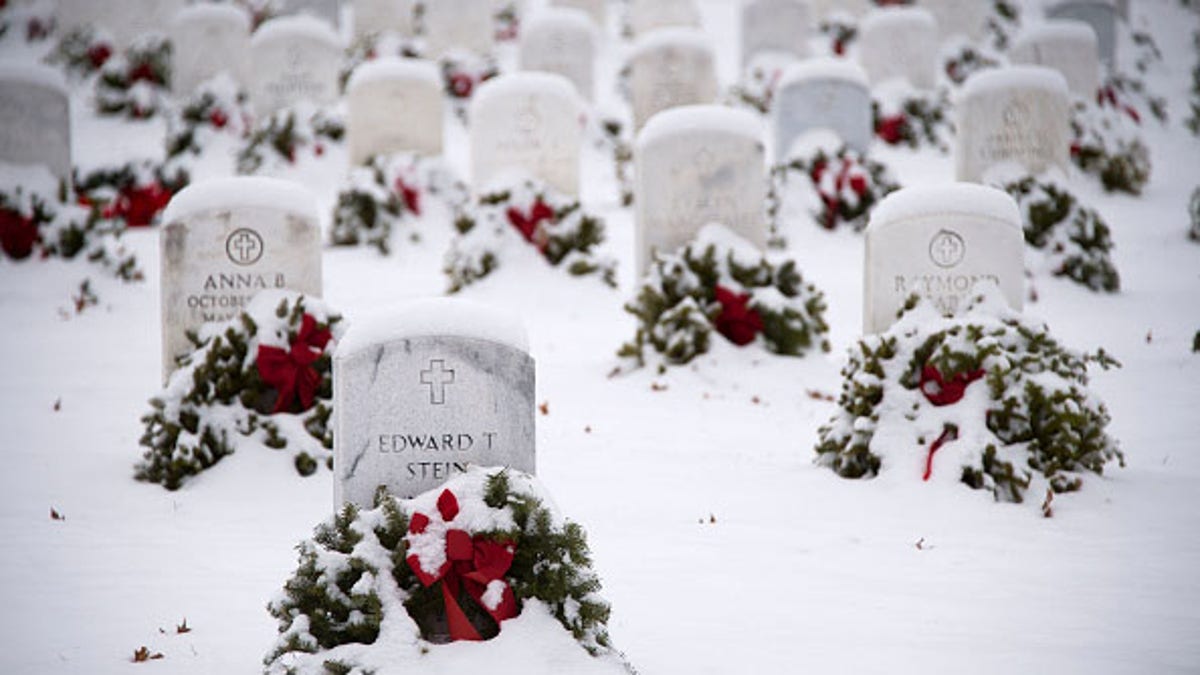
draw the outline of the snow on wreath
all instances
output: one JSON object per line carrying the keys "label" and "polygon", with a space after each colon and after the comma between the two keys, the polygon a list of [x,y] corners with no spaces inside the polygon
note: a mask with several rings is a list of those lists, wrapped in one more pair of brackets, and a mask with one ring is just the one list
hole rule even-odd
{"label": "snow on wreath", "polygon": [[182,357],[161,394],[151,400],[152,411],[142,418],[146,428],[140,442],[148,449],[136,467],[136,479],[162,484],[167,489],[176,490],[189,478],[207,469],[237,450],[258,451],[258,447],[287,452],[298,472],[305,477],[314,473],[322,461],[329,467],[332,461],[331,400],[331,356],[335,340],[343,333],[342,319],[319,300],[291,292],[266,291],[259,293],[243,312],[225,322],[208,323],[189,336],[196,348],[191,354]]}
{"label": "snow on wreath", "polygon": [[1080,354],[1062,347],[1043,326],[1008,308],[998,291],[988,287],[966,312],[956,318],[942,318],[929,303],[912,299],[898,322],[885,333],[863,337],[850,351],[836,416],[819,430],[818,462],[847,478],[869,478],[888,472],[894,479],[965,483],[972,488],[990,490],[998,501],[1021,502],[1028,488],[1049,489],[1058,494],[1081,489],[1086,473],[1101,474],[1107,461],[1125,462],[1115,440],[1104,431],[1110,420],[1106,407],[1088,387],[1088,366],[1094,364],[1106,369],[1119,364],[1101,349],[1095,354]]}
{"label": "snow on wreath", "polygon": [[[551,500],[532,476],[512,470],[472,467],[467,473],[411,500],[398,500],[380,489],[373,509],[361,510],[350,503],[299,545],[299,567],[267,609],[279,622],[280,637],[265,659],[267,674],[325,675],[331,673],[482,672],[503,661],[510,672],[630,673],[632,669],[611,645],[606,628],[610,609],[598,595],[601,583],[592,568],[583,528],[564,520],[549,507]],[[465,649],[448,643],[488,641],[485,648]]]}

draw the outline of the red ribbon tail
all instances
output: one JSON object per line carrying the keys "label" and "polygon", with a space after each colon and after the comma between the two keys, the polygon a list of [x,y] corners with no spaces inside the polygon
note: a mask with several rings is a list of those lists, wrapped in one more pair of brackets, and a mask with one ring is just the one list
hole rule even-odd
{"label": "red ribbon tail", "polygon": [[958,435],[956,428],[946,424],[941,434],[932,444],[927,455],[923,481],[928,481],[932,475],[933,459],[935,453],[947,442],[957,439]]}
{"label": "red ribbon tail", "polygon": [[455,641],[461,640],[476,641],[481,641],[482,637],[471,623],[452,593],[447,584],[443,580],[442,591],[451,639]]}

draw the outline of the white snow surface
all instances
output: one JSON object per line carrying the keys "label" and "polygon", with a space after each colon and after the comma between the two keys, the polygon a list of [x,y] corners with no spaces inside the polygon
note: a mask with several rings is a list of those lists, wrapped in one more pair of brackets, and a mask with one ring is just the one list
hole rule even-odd
{"label": "white snow surface", "polygon": [[265,42],[269,42],[279,39],[290,39],[303,38],[326,43],[332,46],[340,46],[342,41],[338,34],[328,22],[308,14],[278,16],[270,19],[261,24],[251,37],[251,46],[255,47]]}
{"label": "white snow surface", "polygon": [[998,90],[1021,89],[1040,89],[1061,94],[1065,97],[1069,91],[1065,77],[1056,70],[1047,67],[1031,65],[1012,65],[1005,67],[983,70],[968,78],[959,94],[964,98],[975,96]]}
{"label": "white snow surface", "polygon": [[921,7],[913,6],[889,6],[876,9],[867,12],[859,23],[858,28],[861,34],[879,30],[905,30],[911,27],[936,27],[936,19],[930,11]]}
{"label": "white snow surface", "polygon": [[520,320],[508,312],[474,301],[457,298],[434,297],[412,300],[353,325],[338,347],[337,356],[343,357],[386,341],[413,337],[454,336],[496,342],[524,351],[529,351],[529,340],[525,329]]}
{"label": "white snow surface", "polygon": [[530,14],[528,18],[524,20],[523,31],[533,32],[551,30],[564,30],[585,31],[593,33],[598,32],[599,28],[586,11],[570,7],[553,6],[540,9]]}
{"label": "white snow surface", "polygon": [[66,94],[68,90],[66,79],[59,69],[40,64],[33,64],[10,62],[0,62],[0,81],[16,81],[58,91]]}
{"label": "white snow surface", "polygon": [[564,76],[554,73],[538,71],[522,71],[505,74],[486,81],[480,85],[470,101],[471,115],[484,108],[493,100],[502,97],[553,95],[563,99],[569,100],[582,107],[582,102],[572,82]]}
{"label": "white snow surface", "polygon": [[759,117],[743,109],[720,105],[691,105],[669,108],[657,113],[649,119],[637,138],[637,146],[642,148],[666,138],[679,135],[710,134],[728,134],[740,136],[756,142],[762,142],[765,125]]}
{"label": "white snow surface", "polygon": [[393,57],[383,57],[377,59],[365,61],[354,69],[347,83],[347,92],[353,91],[359,87],[381,81],[402,79],[407,80],[423,80],[436,87],[440,87],[442,82],[437,63],[430,60]]}
{"label": "white snow surface", "polygon": [[818,80],[837,79],[860,84],[865,88],[869,86],[867,75],[860,65],[848,59],[842,58],[814,57],[790,64],[783,72],[777,85],[777,89],[783,90],[797,82],[814,79]]}
{"label": "white snow surface", "polygon": [[319,220],[317,205],[311,193],[304,186],[289,180],[260,176],[234,176],[232,177],[214,178],[190,184],[174,196],[163,213],[162,222],[173,222],[196,214],[219,209],[238,208],[263,208],[289,211],[310,220]]}
{"label": "white snow surface", "polygon": [[635,59],[645,53],[666,47],[704,51],[713,51],[714,44],[709,34],[700,29],[688,27],[668,27],[655,29],[636,39],[629,51],[629,59]]}
{"label": "white snow surface", "polygon": [[[609,151],[587,147],[583,167],[583,204],[606,219],[604,252],[620,259],[617,291],[544,265],[507,265],[460,295],[524,319],[537,369],[538,476],[566,516],[584,526],[611,613],[611,638],[643,675],[775,673],[994,673],[1183,674],[1200,668],[1200,474],[1196,414],[1200,406],[1200,357],[1190,350],[1200,319],[1200,246],[1186,240],[1188,198],[1196,187],[1200,140],[1184,131],[1197,15],[1173,0],[1131,2],[1132,24],[1151,32],[1165,57],[1146,74],[1147,87],[1168,99],[1170,125],[1146,119],[1141,127],[1155,166],[1142,197],[1108,194],[1079,174],[1064,179],[1080,200],[1099,211],[1112,228],[1123,291],[1109,296],[1039,274],[1028,281],[1037,294],[1024,311],[1047,322],[1062,344],[1084,351],[1103,346],[1124,364],[1120,370],[1093,373],[1092,389],[1106,402],[1127,463],[1054,500],[1054,518],[1042,518],[1037,502],[1001,505],[955,481],[848,481],[813,463],[817,429],[834,411],[844,353],[861,334],[862,234],[823,230],[804,217],[783,224],[788,254],[826,295],[833,352],[795,359],[734,347],[715,336],[711,352],[687,367],[607,377],[618,362],[613,352],[636,331],[622,304],[633,296],[633,217],[619,206]],[[278,626],[263,608],[297,567],[295,545],[330,515],[332,472],[301,478],[274,453],[238,452],[174,493],[132,480],[148,399],[160,390],[158,232],[140,229],[124,235],[148,276],[143,284],[122,284],[81,261],[0,259],[0,417],[5,466],[0,478],[1,673],[247,675],[259,673]],[[389,258],[368,247],[324,252],[325,300],[353,326],[390,303],[442,295],[446,235],[398,244]],[[420,673],[575,672],[577,645],[539,605],[529,603],[493,642],[432,648]],[[162,155],[164,122],[94,117],[88,86],[72,88],[74,161],[89,168]],[[870,153],[890,165],[904,186],[952,181],[952,156],[875,144]],[[334,149],[287,174],[313,193],[325,228],[346,169],[344,152]],[[739,68],[737,2],[699,1],[726,86]],[[610,34],[597,69],[598,100],[608,99],[624,54]],[[447,113],[447,160],[467,176],[467,130]],[[38,61],[48,44],[0,40],[0,61]],[[70,298],[87,277],[101,302],[77,314]],[[164,659],[132,664],[133,651],[144,645]],[[501,66],[512,68],[516,49],[500,45]],[[1041,9],[1031,0],[1020,4],[1027,18]],[[385,649],[416,651],[418,644],[396,642]]]}
{"label": "white snow surface", "polygon": [[1015,200],[1006,192],[989,186],[972,183],[957,182],[940,185],[926,185],[903,188],[884,197],[871,213],[868,228],[875,229],[909,219],[949,213],[993,219],[1016,228],[1021,228],[1021,216]]}
{"label": "white snow surface", "polygon": [[1014,40],[1013,49],[1018,49],[1022,46],[1032,42],[1037,43],[1052,42],[1085,43],[1084,49],[1089,47],[1095,50],[1098,40],[1095,31],[1090,24],[1082,21],[1066,19],[1049,19],[1041,23],[1034,24],[1023,30]]}
{"label": "white snow surface", "polygon": [[171,21],[175,28],[186,28],[187,24],[197,21],[219,21],[232,24],[236,24],[242,29],[249,33],[251,26],[251,20],[249,14],[238,6],[230,4],[204,3],[198,3],[189,5],[179,10]]}

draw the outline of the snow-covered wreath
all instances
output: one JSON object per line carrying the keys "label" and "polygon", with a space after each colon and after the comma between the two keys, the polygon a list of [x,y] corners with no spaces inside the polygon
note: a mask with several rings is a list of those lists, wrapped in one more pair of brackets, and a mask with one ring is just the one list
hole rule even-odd
{"label": "snow-covered wreath", "polygon": [[[474,467],[439,488],[405,501],[380,491],[371,510],[348,504],[299,546],[299,567],[267,609],[279,622],[280,636],[265,661],[269,675],[311,675],[416,672],[424,664],[433,669],[442,653],[437,645],[460,640],[495,640],[488,651],[474,652],[487,661],[498,657],[514,639],[522,644],[519,657],[533,662],[553,651],[561,661],[559,672],[576,672],[591,665],[607,665],[612,672],[632,672],[620,654],[612,649],[606,629],[610,606],[599,597],[600,581],[592,569],[584,529],[561,518],[551,507],[551,501],[534,477],[512,470]],[[559,644],[573,639],[581,649],[564,651]]]}
{"label": "snow-covered wreath", "polygon": [[1097,177],[1106,191],[1119,191],[1137,195],[1149,179],[1151,170],[1150,152],[1141,138],[1140,126],[1143,118],[1136,107],[1120,98],[1111,83],[1098,90],[1095,103],[1078,100],[1072,110],[1071,123],[1073,138],[1070,149],[1072,162],[1085,173]]}
{"label": "snow-covered wreath", "polygon": [[948,152],[954,133],[948,112],[950,107],[949,96],[945,90],[922,92],[906,84],[877,87],[874,91],[875,98],[872,104],[873,123],[876,136],[889,145],[904,145],[914,149],[926,146],[935,148],[942,152]]}
{"label": "snow-covered wreath", "polygon": [[61,65],[68,74],[81,79],[92,75],[104,66],[114,54],[112,39],[107,33],[99,32],[90,27],[82,27],[66,33],[60,39],[57,46],[48,57],[48,61],[53,64]]}
{"label": "snow-covered wreath", "polygon": [[115,222],[118,227],[147,227],[154,224],[174,194],[186,187],[190,180],[189,173],[180,167],[157,163],[151,160],[138,160],[116,166],[96,168],[77,178],[75,185],[79,203],[96,210],[100,219]]}
{"label": "snow-covered wreath", "polygon": [[170,69],[170,43],[161,36],[147,35],[140,38],[122,53],[106,59],[101,67],[94,94],[96,109],[99,114],[111,116],[121,115],[131,119],[144,119],[152,117],[164,109],[169,95]]}
{"label": "snow-covered wreath", "polygon": [[345,135],[345,126],[340,118],[307,102],[303,102],[289,108],[281,109],[268,117],[257,122],[237,156],[237,170],[239,174],[251,174],[290,167],[311,157],[318,158],[323,156],[329,144],[341,143]]}
{"label": "snow-covered wreath", "polygon": [[599,255],[594,249],[605,239],[605,226],[601,219],[585,212],[578,199],[559,194],[542,182],[514,172],[494,181],[483,190],[473,203],[459,212],[455,224],[458,234],[451,243],[445,270],[450,280],[450,292],[456,292],[492,273],[512,256],[536,254],[548,263],[575,276],[594,276],[610,286],[615,286],[615,261]]}
{"label": "snow-covered wreath", "polygon": [[682,365],[709,351],[713,330],[738,347],[755,343],[773,353],[798,357],[813,349],[829,351],[824,293],[804,282],[792,259],[776,264],[766,259],[753,245],[719,224],[710,224],[701,229],[694,241],[679,251],[667,253],[656,252],[650,270],[640,286],[637,297],[624,308],[639,320],[635,338],[621,347],[617,356],[634,360],[638,366],[646,365],[648,352],[661,354],[660,371],[668,364]]}
{"label": "snow-covered wreath", "polygon": [[262,291],[238,315],[226,321],[206,324],[189,336],[197,348],[181,360],[161,393],[150,401],[152,410],[141,419],[146,428],[140,442],[147,449],[136,467],[135,478],[176,490],[188,479],[240,449],[285,451],[300,474],[307,477],[332,460],[331,352],[342,331],[341,318],[319,300],[292,292]]}
{"label": "snow-covered wreath", "polygon": [[236,82],[225,73],[200,84],[178,109],[169,112],[165,151],[168,165],[189,168],[222,140],[227,141],[230,146],[238,141],[249,137],[252,125],[252,117],[244,93],[240,91]]}
{"label": "snow-covered wreath", "polygon": [[796,60],[792,55],[769,52],[754,56],[744,69],[740,82],[730,89],[730,95],[734,102],[750,108],[761,114],[766,114],[770,112],[776,88],[784,70],[788,64]]}
{"label": "snow-covered wreath", "polygon": [[883,472],[904,472],[914,480],[965,483],[972,488],[990,490],[998,501],[1021,502],[1028,489],[1047,487],[1057,494],[1080,489],[1085,473],[1101,474],[1107,461],[1124,462],[1116,443],[1105,431],[1110,419],[1106,407],[1088,387],[1088,368],[1092,363],[1105,369],[1118,364],[1101,349],[1095,354],[1079,354],[1060,345],[1045,326],[1009,309],[998,291],[988,286],[963,314],[946,319],[929,303],[912,299],[899,321],[884,333],[864,337],[850,349],[836,415],[819,430],[818,462],[847,478],[871,478]]}

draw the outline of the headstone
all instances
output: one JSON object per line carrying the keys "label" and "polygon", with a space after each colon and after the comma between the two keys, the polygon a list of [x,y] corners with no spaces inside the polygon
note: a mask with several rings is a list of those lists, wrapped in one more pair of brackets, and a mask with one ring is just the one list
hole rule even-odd
{"label": "headstone", "polygon": [[767,233],[764,205],[767,189],[761,123],[758,117],[748,111],[715,105],[677,107],[657,114],[638,135],[635,152],[635,188],[637,273],[647,270],[654,251],[671,252],[688,243],[704,225],[714,222],[720,223],[760,247],[766,245]]}
{"label": "headstone", "polygon": [[957,108],[956,176],[959,181],[979,182],[991,167],[1011,163],[1032,174],[1038,174],[1053,166],[1068,171],[1071,136],[1069,120],[1069,97],[1065,79],[1057,71],[1037,66],[1013,66],[982,71],[968,79],[960,93]]}
{"label": "headstone", "polygon": [[587,14],[581,10],[560,8],[548,8],[532,16],[522,28],[520,50],[520,63],[523,70],[551,72],[564,76],[574,84],[580,95],[589,100],[593,97],[593,84],[596,46],[598,39],[598,30]]}
{"label": "headstone", "polygon": [[518,72],[494,78],[481,85],[470,103],[470,138],[473,186],[478,190],[485,189],[489,181],[509,170],[526,171],[562,194],[578,196],[583,113],[582,103],[570,82],[560,75],[537,72]]}
{"label": "headstone", "polygon": [[930,300],[945,316],[964,310],[977,292],[976,284],[989,283],[997,285],[1011,308],[1021,311],[1024,293],[1024,240],[1021,217],[1017,205],[1007,193],[991,187],[965,183],[902,189],[888,195],[874,209],[865,233],[864,296],[864,334],[880,333],[892,325],[907,299],[914,293]]}
{"label": "headstone", "polygon": [[691,29],[668,28],[655,31],[642,37],[634,44],[629,57],[629,78],[635,127],[639,129],[657,112],[677,106],[712,103],[716,101],[718,93],[714,51],[710,41],[702,32]]}
{"label": "headstone", "polygon": [[1014,42],[1008,54],[1013,63],[1045,66],[1060,72],[1065,78],[1072,94],[1090,100],[1099,88],[1100,70],[1098,41],[1095,32],[1089,24],[1080,21],[1064,20],[1050,20],[1025,30]]}
{"label": "headstone", "polygon": [[937,23],[942,43],[953,37],[961,37],[973,42],[979,41],[984,37],[988,20],[993,8],[993,0],[918,0],[917,5],[931,12]]}
{"label": "headstone", "polygon": [[192,350],[186,333],[205,322],[226,320],[242,310],[259,290],[285,288],[316,296],[322,295],[321,238],[318,211],[311,195],[296,183],[263,177],[230,177],[194,183],[175,195],[164,212],[161,236],[161,289],[163,380],[174,368],[175,358]]}
{"label": "headstone", "polygon": [[312,16],[326,22],[333,27],[341,26],[341,0],[282,0],[279,15],[305,15]]}
{"label": "headstone", "polygon": [[386,32],[391,32],[406,36],[412,35],[414,31],[413,21],[414,17],[413,0],[353,0],[354,35],[357,39]]}
{"label": "headstone", "polygon": [[245,85],[249,69],[250,33],[250,17],[246,11],[235,5],[206,3],[189,5],[177,14],[171,25],[172,57],[172,87],[177,95],[185,97],[191,94],[198,85],[221,73],[228,73],[236,82]]}
{"label": "headstone", "polygon": [[347,502],[370,508],[379,485],[398,497],[409,498],[432,489],[471,466],[504,466],[530,473],[535,472],[535,362],[529,354],[525,332],[515,318],[483,305],[448,299],[417,301],[374,321],[353,325],[338,345],[333,361],[334,403],[334,498],[337,509]]}
{"label": "headstone", "polygon": [[627,11],[629,24],[634,36],[641,36],[656,29],[672,27],[700,28],[701,24],[699,11],[694,0],[630,0]]}
{"label": "headstone", "polygon": [[0,64],[0,163],[27,166],[43,165],[59,180],[69,184],[72,172],[70,106],[67,84],[59,70],[38,64]]}
{"label": "headstone", "polygon": [[840,15],[845,18],[856,19],[861,17],[876,6],[874,0],[809,0],[810,9],[813,19],[814,27],[819,25],[821,21]]}
{"label": "headstone", "polygon": [[551,0],[550,6],[577,9],[587,12],[597,27],[603,32],[607,26],[607,21],[606,0]]}
{"label": "headstone", "polygon": [[302,101],[308,101],[320,105],[332,103],[338,98],[340,69],[343,55],[339,39],[328,23],[310,16],[298,15],[272,19],[261,25],[251,38],[252,68],[250,88],[251,99],[260,114],[267,115]]}
{"label": "headstone", "polygon": [[438,0],[424,3],[423,16],[427,51],[430,58],[436,58],[454,48],[472,51],[481,55],[491,54],[494,44],[494,32],[492,4],[490,0]]}
{"label": "headstone", "polygon": [[128,46],[139,36],[149,33],[165,34],[173,18],[184,6],[184,0],[58,0],[55,16],[56,23],[60,31],[65,32],[80,28],[97,29],[110,34],[117,43],[113,46],[119,49]]}
{"label": "headstone", "polygon": [[833,131],[850,147],[861,152],[866,151],[873,137],[872,114],[872,102],[866,75],[860,67],[847,59],[831,58],[827,59],[810,59],[788,67],[776,87],[775,102],[771,110],[775,139],[775,163],[787,161],[792,142],[805,133],[815,128],[827,128]]}
{"label": "headstone", "polygon": [[1116,30],[1118,15],[1118,9],[1111,0],[1068,0],[1050,5],[1046,12],[1047,18],[1077,20],[1090,24],[1097,35],[1101,61],[1111,66],[1115,64],[1115,52],[1117,39]]}
{"label": "headstone", "polygon": [[801,59],[807,55],[807,42],[810,19],[808,5],[801,0],[753,0],[742,7],[742,65],[747,65],[755,54],[766,52],[785,53]]}
{"label": "headstone", "polygon": [[430,61],[389,57],[366,62],[355,69],[347,85],[348,112],[347,135],[351,165],[363,165],[371,156],[413,151],[428,156],[441,155],[443,140],[443,96],[442,81],[436,64]]}
{"label": "headstone", "polygon": [[867,14],[858,27],[858,57],[872,85],[899,78],[919,89],[932,89],[936,83],[938,47],[938,26],[931,12],[917,7],[888,7],[875,10]]}

